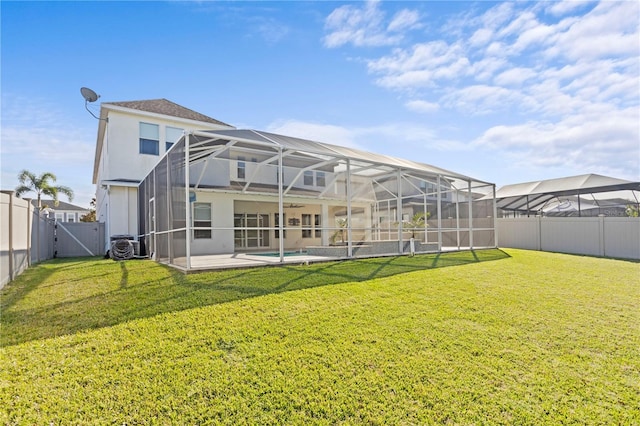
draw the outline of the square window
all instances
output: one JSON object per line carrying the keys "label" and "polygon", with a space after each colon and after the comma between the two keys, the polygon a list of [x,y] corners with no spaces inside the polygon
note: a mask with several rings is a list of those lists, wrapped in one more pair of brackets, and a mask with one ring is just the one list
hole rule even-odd
{"label": "square window", "polygon": [[165,142],[166,152],[170,149],[172,145],[179,141],[183,134],[185,130],[178,128],[167,126],[165,129]]}
{"label": "square window", "polygon": [[313,186],[313,172],[311,171],[305,171],[304,174],[303,180],[303,184],[309,186]]}
{"label": "square window", "polygon": [[159,155],[159,141],[140,138],[140,145],[139,149],[141,154]]}
{"label": "square window", "polygon": [[145,123],[141,122],[139,125],[139,152],[142,154],[159,155],[159,126],[156,124]]}

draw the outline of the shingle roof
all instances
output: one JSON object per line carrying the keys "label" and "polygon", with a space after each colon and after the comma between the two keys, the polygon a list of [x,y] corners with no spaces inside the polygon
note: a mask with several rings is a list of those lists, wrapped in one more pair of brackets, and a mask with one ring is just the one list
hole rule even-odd
{"label": "shingle roof", "polygon": [[[49,199],[41,199],[42,206],[46,206],[45,205],[54,210],[75,211],[87,211],[90,209],[85,208],[75,205],[59,200],[59,204],[56,206],[54,205],[54,201]],[[37,200],[33,199],[32,203],[35,207],[37,204]]]}
{"label": "shingle roof", "polygon": [[161,99],[117,102],[105,102],[104,105],[112,105],[149,112],[171,116],[198,121],[206,122],[231,127],[230,125],[200,113],[187,108],[163,98]]}

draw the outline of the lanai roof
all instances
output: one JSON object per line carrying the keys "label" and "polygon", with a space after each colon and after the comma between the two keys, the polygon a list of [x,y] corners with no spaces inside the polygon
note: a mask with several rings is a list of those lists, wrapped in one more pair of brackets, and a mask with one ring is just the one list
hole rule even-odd
{"label": "lanai roof", "polygon": [[[433,176],[441,175],[450,178],[459,179],[463,181],[473,181],[486,184],[488,183],[448,170],[427,164],[386,155],[373,153],[357,149],[299,138],[255,130],[238,129],[230,130],[214,130],[195,132],[193,136],[196,140],[203,141],[210,138],[211,147],[236,141],[248,143],[255,143],[273,149],[283,148],[290,151],[294,151],[315,156],[320,160],[330,158],[348,158],[362,163],[383,166],[390,166]],[[366,168],[361,168],[360,172],[366,175]],[[202,158],[202,154],[197,155]]]}

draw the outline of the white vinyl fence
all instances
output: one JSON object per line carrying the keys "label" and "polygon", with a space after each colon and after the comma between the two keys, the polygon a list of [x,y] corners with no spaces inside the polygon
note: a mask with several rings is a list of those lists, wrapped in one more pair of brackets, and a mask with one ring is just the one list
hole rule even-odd
{"label": "white vinyl fence", "polygon": [[503,247],[517,248],[546,251],[630,259],[640,259],[640,218],[622,217],[601,217],[538,217],[502,218],[497,220],[498,246]]}
{"label": "white vinyl fence", "polygon": [[56,257],[89,256],[101,256],[104,244],[104,223],[57,223],[52,219],[41,217],[38,213],[38,209],[33,206],[29,199],[16,198],[13,191],[0,191],[0,289],[19,275],[31,264]]}

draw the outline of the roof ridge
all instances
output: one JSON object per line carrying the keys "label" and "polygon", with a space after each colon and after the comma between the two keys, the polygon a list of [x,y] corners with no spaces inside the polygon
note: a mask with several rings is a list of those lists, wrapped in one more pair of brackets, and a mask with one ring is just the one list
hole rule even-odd
{"label": "roof ridge", "polygon": [[194,110],[183,106],[165,98],[158,98],[154,99],[125,101],[102,102],[102,106],[112,105],[142,111],[160,114],[170,116],[197,121],[212,123],[233,128],[233,126]]}

